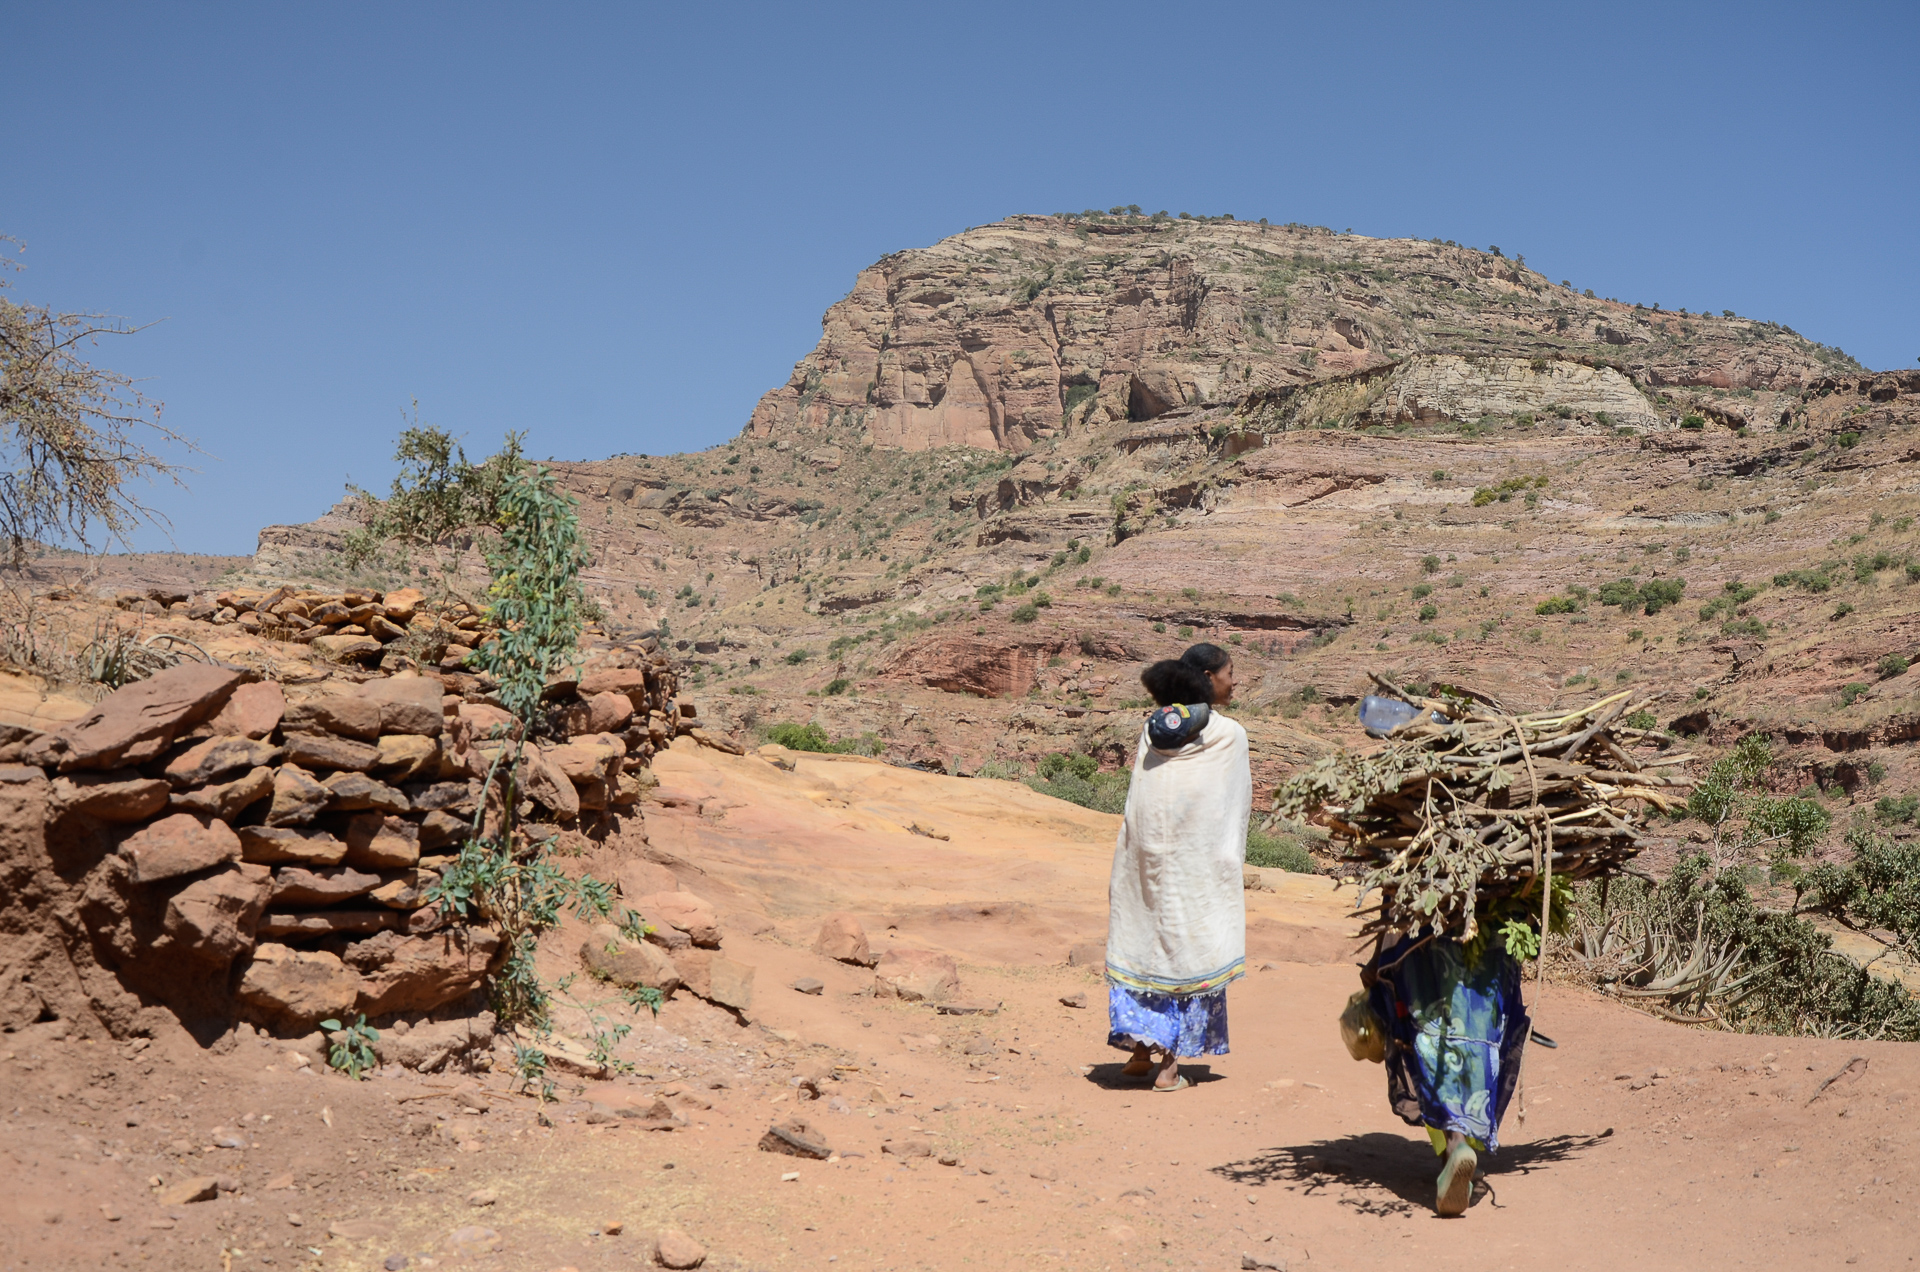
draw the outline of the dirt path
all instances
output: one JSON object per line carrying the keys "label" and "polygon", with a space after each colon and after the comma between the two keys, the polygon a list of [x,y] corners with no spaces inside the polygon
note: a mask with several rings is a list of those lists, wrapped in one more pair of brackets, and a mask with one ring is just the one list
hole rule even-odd
{"label": "dirt path", "polygon": [[[220,1056],[168,1039],[143,1050],[70,1038],[55,1024],[0,1039],[0,1160],[17,1184],[0,1195],[0,1268],[471,1268],[523,1272],[647,1267],[653,1231],[674,1225],[705,1245],[711,1269],[1240,1268],[1244,1257],[1297,1269],[1376,1269],[1393,1259],[1433,1268],[1911,1267],[1920,1051],[1909,1046],[1721,1035],[1664,1024],[1579,991],[1550,985],[1538,1022],[1560,1047],[1528,1049],[1524,1124],[1511,1113],[1476,1206],[1458,1222],[1432,1216],[1432,1150],[1385,1109],[1383,1071],[1347,1058],[1332,1022],[1355,982],[1352,966],[1256,954],[1256,970],[1230,992],[1233,1053],[1194,1067],[1194,1088],[1162,1097],[1117,1077],[1097,970],[1064,966],[1064,950],[1098,926],[1112,820],[1012,792],[873,766],[804,760],[794,769],[676,749],[661,768],[666,806],[649,813],[653,852],[681,860],[722,905],[728,955],[758,967],[751,1025],[703,1002],[676,998],[657,1021],[640,1020],[618,1052],[636,1071],[599,1086],[564,1077],[556,1105],[508,1094],[500,1074],[460,1091],[458,1079],[384,1073],[360,1084],[298,1072],[280,1048],[246,1038]],[[946,948],[960,958],[964,997],[999,1005],[997,1014],[960,1016],[865,995],[872,974],[810,953],[810,931],[827,908],[858,912],[878,939]],[[1311,880],[1281,882],[1294,891],[1248,894],[1256,930],[1298,952],[1341,936],[1340,906]],[[818,1128],[836,1159],[816,1162],[757,1150],[769,1123],[798,1115]],[[687,1124],[653,1132],[593,1107],[664,1095]],[[204,1202],[162,1205],[157,1189],[203,1173],[237,1185]],[[903,798],[945,841],[911,833],[883,815]],[[787,988],[803,975],[826,982],[819,997]],[[816,1077],[820,1099],[792,1082]]]}

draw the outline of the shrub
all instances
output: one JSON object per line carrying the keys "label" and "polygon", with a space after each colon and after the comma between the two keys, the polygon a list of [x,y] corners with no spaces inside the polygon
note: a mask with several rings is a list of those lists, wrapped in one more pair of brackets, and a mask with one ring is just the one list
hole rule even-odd
{"label": "shrub", "polygon": [[811,656],[810,651],[804,648],[796,648],[785,655],[784,661],[790,665],[798,665],[808,660]]}
{"label": "shrub", "polygon": [[831,744],[825,731],[820,725],[812,723],[803,725],[791,722],[781,722],[770,726],[766,732],[768,741],[795,751],[822,753],[830,752]]}
{"label": "shrub", "polygon": [[[1124,811],[1131,775],[1130,768],[1102,773],[1095,758],[1079,753],[1054,752],[1041,758],[1035,776],[1024,780],[1035,791],[1101,812],[1118,813]],[[981,776],[988,775],[983,767]]]}
{"label": "shrub", "polygon": [[1029,601],[1020,605],[1013,610],[1009,616],[1013,622],[1025,624],[1034,622],[1038,615],[1038,607]]}
{"label": "shrub", "polygon": [[1655,728],[1657,724],[1657,719],[1651,711],[1643,708],[1626,716],[1624,722],[1628,728],[1647,730]]}
{"label": "shrub", "polygon": [[1877,669],[1882,679],[1888,679],[1902,675],[1910,668],[1909,660],[1905,656],[1895,653],[1890,653],[1882,658],[1877,665]]}
{"label": "shrub", "polygon": [[1576,613],[1580,608],[1578,602],[1569,597],[1552,597],[1538,604],[1535,609],[1536,614],[1544,616],[1549,615]]}
{"label": "shrub", "polygon": [[1910,793],[1901,797],[1882,796],[1873,805],[1873,815],[1880,823],[1888,825],[1894,824],[1911,823],[1920,811],[1920,795]]}
{"label": "shrub", "polygon": [[1775,574],[1772,581],[1774,586],[1780,587],[1796,586],[1810,593],[1823,593],[1831,589],[1833,582],[1830,572],[1830,563],[1811,569],[1802,569]]}
{"label": "shrub", "polygon": [[1195,629],[1190,626],[1182,625],[1177,630],[1177,635],[1183,639],[1191,639],[1195,633]]}
{"label": "shrub", "polygon": [[1436,555],[1428,554],[1422,558],[1421,565],[1423,572],[1430,575],[1437,572],[1441,564],[1440,558]]}
{"label": "shrub", "polygon": [[1830,616],[1830,621],[1836,621],[1855,612],[1855,608],[1850,602],[1840,602]]}
{"label": "shrub", "polygon": [[1663,608],[1679,603],[1686,586],[1685,579],[1673,578],[1647,580],[1639,589],[1640,598],[1644,604],[1644,613],[1649,616],[1657,615]]}
{"label": "shrub", "polygon": [[1260,829],[1257,822],[1250,821],[1247,835],[1245,859],[1247,864],[1260,868],[1277,869],[1294,873],[1313,874],[1319,871],[1309,851],[1294,836],[1272,834]]}
{"label": "shrub", "polygon": [[1722,634],[1730,636],[1760,638],[1765,636],[1768,629],[1764,622],[1753,618],[1736,618],[1723,623],[1721,627]]}
{"label": "shrub", "polygon": [[1428,596],[1432,593],[1433,589],[1431,585],[1426,583],[1422,583],[1414,586],[1411,590],[1412,597],[1417,600],[1422,599]]}
{"label": "shrub", "polygon": [[823,692],[829,696],[839,696],[845,694],[852,684],[851,679],[840,677],[832,680],[824,687]]}
{"label": "shrub", "polygon": [[1423,623],[1432,621],[1438,617],[1439,612],[1436,605],[1429,603],[1421,606],[1417,615],[1418,621]]}
{"label": "shrub", "polygon": [[1705,418],[1697,414],[1689,414],[1682,419],[1680,427],[1685,430],[1698,431],[1704,429],[1706,422]]}
{"label": "shrub", "polygon": [[1858,443],[1861,435],[1856,432],[1843,432],[1836,437],[1836,442],[1842,449],[1851,449]]}
{"label": "shrub", "polygon": [[1853,682],[1842,687],[1840,694],[1840,704],[1844,707],[1850,706],[1868,692],[1869,686],[1859,682]]}

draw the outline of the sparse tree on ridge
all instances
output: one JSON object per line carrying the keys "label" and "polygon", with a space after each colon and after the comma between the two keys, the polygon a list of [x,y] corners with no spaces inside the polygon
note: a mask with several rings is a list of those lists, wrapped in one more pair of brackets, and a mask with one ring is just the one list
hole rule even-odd
{"label": "sparse tree on ridge", "polygon": [[[0,530],[11,565],[21,567],[35,543],[72,542],[90,551],[115,543],[131,548],[130,535],[142,522],[166,529],[167,519],[135,494],[136,483],[165,478],[179,485],[185,469],[147,448],[150,441],[192,448],[191,441],[159,423],[163,404],[146,399],[127,376],[89,364],[79,350],[104,335],[127,335],[143,329],[104,314],[56,312],[43,306],[18,303],[0,296],[0,493]],[[10,285],[3,271],[18,267],[16,261],[0,255],[0,293]],[[0,236],[0,242],[17,247],[17,241]]]}

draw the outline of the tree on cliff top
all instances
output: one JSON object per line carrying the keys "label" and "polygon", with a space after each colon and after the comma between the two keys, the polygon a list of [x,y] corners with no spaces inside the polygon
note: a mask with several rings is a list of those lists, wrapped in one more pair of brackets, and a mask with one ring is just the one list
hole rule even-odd
{"label": "tree on cliff top", "polygon": [[[164,528],[167,520],[133,493],[134,482],[165,478],[180,484],[181,468],[148,449],[141,439],[156,435],[162,442],[192,447],[186,438],[159,424],[162,406],[138,393],[129,377],[91,365],[78,352],[105,335],[126,335],[141,330],[103,314],[55,312],[43,306],[16,303],[0,293],[0,530],[12,565],[22,566],[33,544],[66,539],[92,551],[98,540],[130,546],[130,534],[142,522]],[[18,268],[17,262],[0,255],[0,292],[10,285],[3,271]],[[17,245],[16,241],[0,235],[0,243]]]}

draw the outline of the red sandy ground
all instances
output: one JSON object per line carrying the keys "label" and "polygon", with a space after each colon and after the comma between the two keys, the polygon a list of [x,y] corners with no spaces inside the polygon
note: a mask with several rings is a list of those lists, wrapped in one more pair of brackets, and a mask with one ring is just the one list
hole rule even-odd
{"label": "red sandy ground", "polygon": [[[363,1083],[293,1072],[281,1048],[246,1039],[219,1056],[164,1038],[139,1055],[106,1040],[64,1039],[58,1023],[0,1038],[0,1161],[13,1169],[0,1202],[0,1268],[377,1268],[397,1254],[415,1267],[586,1271],[649,1266],[652,1231],[677,1225],[708,1247],[711,1269],[1238,1269],[1244,1256],[1298,1269],[1459,1268],[1886,1268],[1911,1266],[1920,1047],[1706,1033],[1661,1023],[1576,988],[1548,985],[1536,1022],[1560,1047],[1528,1049],[1524,1122],[1511,1111],[1471,1213],[1456,1221],[1432,1215],[1432,1150],[1385,1108],[1383,1071],[1348,1059],[1333,1027],[1355,975],[1339,957],[1340,907],[1309,879],[1248,895],[1255,971],[1230,992],[1233,1054],[1192,1066],[1193,1089],[1159,1096],[1116,1075],[1097,972],[1063,964],[1066,945],[1097,934],[1114,819],[1059,805],[1019,788],[804,757],[794,773],[681,745],[659,764],[667,806],[648,809],[652,851],[721,907],[727,954],[759,968],[751,1025],[697,1000],[674,999],[655,1023],[641,1019],[618,1053],[637,1067],[613,1087],[670,1094],[689,1124],[670,1133],[588,1121],[583,1079],[563,1078],[555,1105],[508,1093],[501,1073],[462,1095],[459,1078],[384,1072]],[[864,995],[872,975],[809,952],[820,913],[843,908],[860,915],[874,939],[950,950],[960,959],[965,997],[1002,1004],[996,1016],[957,1016]],[[840,1159],[821,1163],[756,1150],[768,1124],[797,1113],[820,1129]],[[216,1201],[162,1208],[148,1181],[223,1174],[241,1186]],[[498,1234],[497,1252],[453,1253],[446,1239],[467,1224]],[[789,1083],[797,1066],[838,1065],[816,1102]],[[572,993],[617,1020],[634,1016],[597,986],[575,982]],[[896,1160],[882,1144],[926,1137],[936,1156]],[[908,833],[888,816],[908,807],[945,841]],[[575,930],[550,941],[551,972],[567,971]],[[208,1148],[214,1126],[243,1129],[243,1149]],[[604,867],[638,843],[602,844],[585,863]],[[819,998],[786,988],[802,975],[827,982]],[[558,1023],[578,1034],[581,1015],[569,1006]]]}

